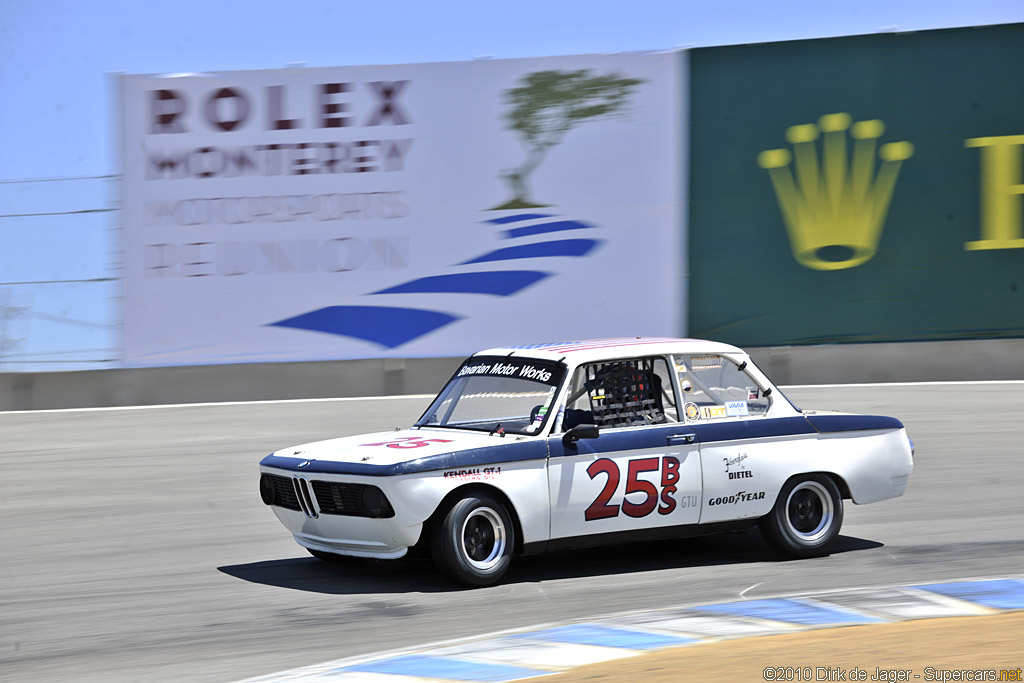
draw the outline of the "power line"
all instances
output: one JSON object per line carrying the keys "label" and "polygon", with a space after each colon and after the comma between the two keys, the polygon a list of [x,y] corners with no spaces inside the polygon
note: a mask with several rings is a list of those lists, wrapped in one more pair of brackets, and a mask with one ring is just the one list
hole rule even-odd
{"label": "power line", "polygon": [[117,208],[103,208],[101,209],[86,209],[69,211],[55,212],[47,212],[33,213],[0,215],[0,218],[37,217],[42,216],[59,216],[98,213],[113,212],[121,210]]}
{"label": "power line", "polygon": [[23,312],[25,316],[38,318],[42,321],[47,321],[51,323],[60,323],[64,325],[76,325],[83,328],[92,328],[96,330],[117,330],[119,326],[102,323],[93,323],[72,317],[63,317],[59,315],[52,315],[49,313],[40,313],[30,310]]}
{"label": "power line", "polygon": [[84,180],[99,180],[121,178],[120,174],[111,174],[113,175],[90,176],[61,177],[53,178],[19,179],[0,180],[0,184],[19,184],[30,183],[53,182]]}
{"label": "power line", "polygon": [[89,279],[55,280],[35,281],[4,282],[0,282],[0,286],[42,285],[51,284],[66,284],[87,283],[110,282],[119,281],[119,278],[91,278]]}

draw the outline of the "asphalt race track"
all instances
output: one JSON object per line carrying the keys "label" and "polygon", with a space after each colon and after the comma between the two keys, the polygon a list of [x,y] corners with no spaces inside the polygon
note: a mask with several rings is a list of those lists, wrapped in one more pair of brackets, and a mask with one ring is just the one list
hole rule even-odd
{"label": "asphalt race track", "polygon": [[837,551],[828,557],[799,561],[778,561],[754,532],[519,559],[500,586],[477,590],[455,589],[423,562],[324,564],[297,546],[258,496],[256,462],[273,449],[318,439],[406,425],[418,416],[426,398],[159,408],[140,410],[0,414],[0,681],[232,681],[332,659],[537,624],[633,610],[838,588],[1018,575],[1024,567],[1024,383],[793,388],[785,392],[801,407],[893,415],[903,420],[917,446],[916,469],[905,497],[867,506],[849,506]]}

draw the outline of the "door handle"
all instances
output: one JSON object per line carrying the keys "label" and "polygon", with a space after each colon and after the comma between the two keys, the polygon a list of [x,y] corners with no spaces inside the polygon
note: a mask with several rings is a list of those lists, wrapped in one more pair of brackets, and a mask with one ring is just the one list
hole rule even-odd
{"label": "door handle", "polygon": [[696,434],[682,434],[680,435],[672,435],[667,438],[668,445],[676,445],[691,444],[695,442],[696,438]]}

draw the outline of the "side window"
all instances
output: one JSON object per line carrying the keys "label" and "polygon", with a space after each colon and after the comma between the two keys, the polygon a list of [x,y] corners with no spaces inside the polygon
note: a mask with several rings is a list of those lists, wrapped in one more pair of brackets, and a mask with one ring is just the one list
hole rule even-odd
{"label": "side window", "polygon": [[682,393],[686,421],[694,421],[730,417],[762,416],[767,412],[771,404],[771,399],[765,396],[755,381],[739,366],[723,356],[715,355],[681,356],[673,358]]}
{"label": "side window", "polygon": [[664,358],[640,358],[588,364],[577,369],[570,383],[561,430],[566,431],[579,424],[595,424],[604,428],[640,426],[678,421],[678,411],[669,366]]}

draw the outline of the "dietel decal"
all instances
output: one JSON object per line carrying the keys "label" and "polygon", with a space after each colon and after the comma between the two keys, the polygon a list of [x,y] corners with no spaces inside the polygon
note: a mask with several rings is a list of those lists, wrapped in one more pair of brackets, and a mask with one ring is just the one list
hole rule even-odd
{"label": "dietel decal", "polygon": [[743,502],[747,502],[759,500],[763,500],[766,492],[749,492],[741,491],[734,495],[713,498],[709,499],[708,504],[710,506],[736,504]]}
{"label": "dietel decal", "polygon": [[743,453],[731,458],[723,458],[727,475],[730,480],[742,478],[753,478],[752,471],[747,470],[742,463],[749,456]]}
{"label": "dietel decal", "polygon": [[685,417],[690,420],[696,420],[700,418],[700,410],[698,404],[691,402],[687,402],[684,407]]}
{"label": "dietel decal", "polygon": [[461,481],[470,481],[493,480],[497,478],[501,473],[501,466],[495,466],[493,467],[474,468],[446,471],[443,474],[443,478],[450,479],[455,479]]}

